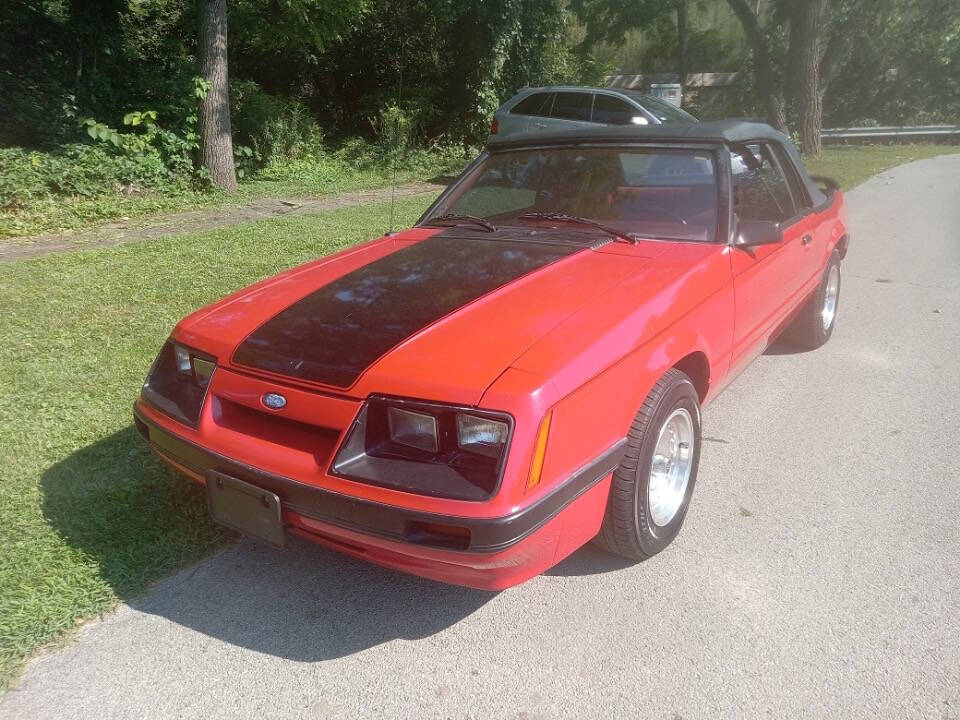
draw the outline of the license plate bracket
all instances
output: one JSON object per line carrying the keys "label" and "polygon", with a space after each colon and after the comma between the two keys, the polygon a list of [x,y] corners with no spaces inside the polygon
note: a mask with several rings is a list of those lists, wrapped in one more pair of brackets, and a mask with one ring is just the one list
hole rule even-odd
{"label": "license plate bracket", "polygon": [[254,485],[216,471],[209,471],[206,480],[208,507],[212,518],[217,522],[236,531],[263,541],[275,547],[283,547],[285,543],[285,535],[281,512],[281,501],[277,495]]}

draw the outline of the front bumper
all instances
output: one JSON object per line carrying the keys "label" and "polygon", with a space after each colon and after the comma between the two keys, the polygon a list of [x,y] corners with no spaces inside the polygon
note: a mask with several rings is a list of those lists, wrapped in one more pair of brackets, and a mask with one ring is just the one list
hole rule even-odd
{"label": "front bumper", "polygon": [[[216,453],[162,428],[135,404],[134,417],[136,428],[162,460],[202,483],[209,472],[216,471],[244,480],[280,497],[284,524],[292,532],[342,552],[392,568],[446,582],[486,589],[503,589],[533,577],[558,562],[597,533],[604,513],[610,475],[621,461],[626,440],[619,441],[536,502],[503,517],[469,517],[423,512],[353,497],[277,475]],[[455,533],[442,531],[454,527]]]}

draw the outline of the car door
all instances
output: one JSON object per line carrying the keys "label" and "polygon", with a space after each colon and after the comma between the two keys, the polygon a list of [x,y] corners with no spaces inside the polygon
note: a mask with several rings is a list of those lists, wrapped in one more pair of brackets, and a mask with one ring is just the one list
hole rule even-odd
{"label": "car door", "polygon": [[776,160],[780,165],[787,180],[797,211],[796,221],[803,247],[802,262],[796,270],[803,280],[799,298],[793,300],[802,302],[820,281],[832,239],[831,228],[818,213],[798,171],[788,153],[778,144],[771,144],[770,147]]}
{"label": "car door", "polygon": [[810,229],[801,209],[797,208],[782,168],[768,143],[752,143],[731,149],[731,177],[735,220],[758,220],[779,222],[782,230],[782,238],[779,243],[743,248],[732,246],[730,251],[736,304],[733,361],[733,369],[738,370],[764,350],[799,300],[807,280],[807,260],[810,242],[809,233]]}

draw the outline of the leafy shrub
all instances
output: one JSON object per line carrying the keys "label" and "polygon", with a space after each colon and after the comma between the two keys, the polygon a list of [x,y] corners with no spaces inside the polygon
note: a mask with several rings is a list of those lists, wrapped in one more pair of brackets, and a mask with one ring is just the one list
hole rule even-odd
{"label": "leafy shrub", "polygon": [[168,179],[168,173],[162,161],[156,156],[137,157],[126,153],[108,151],[105,147],[82,144],[69,144],[49,153],[12,148],[0,148],[0,206],[4,209],[18,209],[33,201],[61,196],[77,196],[92,197],[113,192],[131,192],[143,186],[160,184]]}
{"label": "leafy shrub", "polygon": [[392,157],[400,157],[413,144],[415,125],[413,115],[395,103],[390,103],[383,107],[371,121],[379,151],[385,155]]}
{"label": "leafy shrub", "polygon": [[232,126],[235,144],[252,148],[253,156],[263,165],[282,159],[300,159],[322,151],[324,133],[304,103],[294,99],[276,97],[265,92],[256,83],[249,81],[233,81],[230,85]]}

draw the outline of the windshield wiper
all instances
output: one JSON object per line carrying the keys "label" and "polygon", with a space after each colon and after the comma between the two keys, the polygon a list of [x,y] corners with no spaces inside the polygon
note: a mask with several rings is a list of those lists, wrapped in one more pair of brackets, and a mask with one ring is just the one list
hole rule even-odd
{"label": "windshield wiper", "polygon": [[498,228],[492,223],[484,219],[472,215],[452,214],[445,214],[431,218],[423,223],[424,226],[439,225],[460,225],[470,223],[482,227],[489,232],[496,232]]}
{"label": "windshield wiper", "polygon": [[539,220],[560,222],[585,225],[599,229],[614,237],[632,244],[637,244],[637,239],[633,236],[624,232],[587,218],[562,213],[552,212],[533,212],[520,215],[518,219],[525,220]]}

